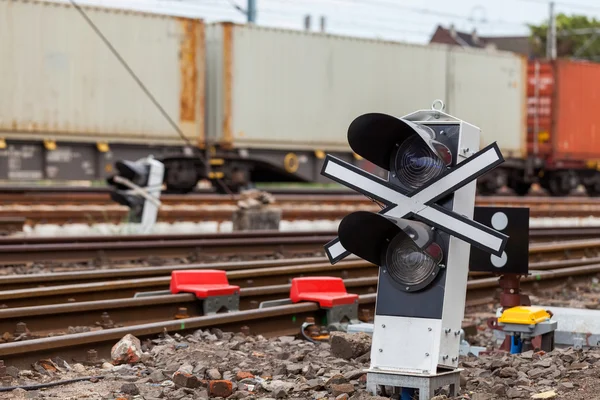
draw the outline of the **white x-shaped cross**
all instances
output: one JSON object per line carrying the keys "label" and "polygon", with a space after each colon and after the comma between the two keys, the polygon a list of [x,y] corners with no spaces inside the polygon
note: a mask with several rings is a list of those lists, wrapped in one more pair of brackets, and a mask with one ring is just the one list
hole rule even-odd
{"label": "white x-shaped cross", "polygon": [[[402,194],[397,187],[342,160],[328,155],[323,166],[321,173],[329,178],[381,202],[385,203],[387,207],[380,211],[381,215],[397,218],[412,216],[472,244],[497,256],[501,256],[508,239],[506,235],[468,218],[434,204],[438,200],[459,189],[505,161],[497,145],[493,143],[459,164],[448,173],[428,184],[409,196]],[[325,245],[325,249],[332,264],[337,262],[351,254],[341,244],[338,237]]]}

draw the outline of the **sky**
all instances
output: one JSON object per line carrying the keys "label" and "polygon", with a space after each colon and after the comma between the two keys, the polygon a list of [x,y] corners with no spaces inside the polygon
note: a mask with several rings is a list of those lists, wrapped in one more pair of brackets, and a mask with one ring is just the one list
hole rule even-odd
{"label": "sky", "polygon": [[[481,36],[508,35],[525,35],[529,33],[527,24],[540,24],[548,19],[549,11],[548,0],[339,0],[257,0],[257,25],[296,29],[304,29],[304,16],[311,15],[312,31],[318,31],[321,16],[326,16],[326,31],[330,33],[424,44],[428,42],[437,25],[441,24],[446,27],[453,23],[457,30],[470,31],[476,29]],[[89,3],[116,5],[132,8],[164,12],[179,15],[189,15],[211,21],[229,21],[243,23],[247,18],[235,7],[246,8],[246,0],[75,0],[82,4]],[[600,0],[563,0],[555,3],[556,13],[581,14],[600,19]]]}

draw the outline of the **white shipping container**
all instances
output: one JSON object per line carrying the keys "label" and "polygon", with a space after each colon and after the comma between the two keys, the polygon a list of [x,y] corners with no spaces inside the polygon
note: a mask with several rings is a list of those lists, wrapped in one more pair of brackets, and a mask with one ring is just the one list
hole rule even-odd
{"label": "white shipping container", "polygon": [[[182,139],[123,66],[75,8],[68,4],[38,1],[0,0],[0,137],[7,138],[87,142],[107,142],[183,144]],[[168,114],[193,143],[204,140],[204,23],[200,20],[83,6],[84,11],[123,58]]]}
{"label": "white shipping container", "polygon": [[447,111],[478,125],[484,132],[484,145],[496,140],[503,151],[522,154],[526,132],[525,119],[525,76],[519,73],[527,67],[522,57],[507,53],[484,51],[467,51],[444,45],[425,46],[354,38],[226,23],[219,23],[206,26],[207,56],[207,136],[213,143],[232,148],[250,148],[304,150],[348,151],[347,128],[355,117],[368,112],[380,112],[400,116],[418,109],[429,108],[435,99],[441,99],[447,104]]}
{"label": "white shipping container", "polygon": [[520,158],[526,156],[527,108],[527,61],[523,56],[506,52],[489,53],[485,51],[450,48],[450,62],[448,66],[449,75],[448,106],[446,111],[481,128],[481,147],[497,142],[505,158]]}

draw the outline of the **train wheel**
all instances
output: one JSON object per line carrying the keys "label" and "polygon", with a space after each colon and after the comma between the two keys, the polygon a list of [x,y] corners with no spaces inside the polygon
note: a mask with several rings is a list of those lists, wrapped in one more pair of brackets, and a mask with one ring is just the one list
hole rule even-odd
{"label": "train wheel", "polygon": [[545,187],[550,193],[553,196],[568,196],[572,190],[576,188],[578,184],[577,176],[573,174],[566,171],[561,171],[548,174],[548,175]]}
{"label": "train wheel", "polygon": [[193,191],[198,182],[198,174],[194,162],[191,160],[179,159],[181,160],[170,160],[165,163],[166,170],[165,173],[165,183],[167,188],[167,192],[174,193],[180,193],[184,194]]}
{"label": "train wheel", "polygon": [[586,184],[585,187],[588,195],[593,197],[597,197],[600,196],[600,182],[595,182],[592,184]]}
{"label": "train wheel", "polygon": [[478,194],[485,196],[497,194],[506,184],[507,180],[507,176],[505,171],[500,170],[498,171],[493,171],[487,174],[482,178],[477,180],[477,184]]}
{"label": "train wheel", "polygon": [[517,195],[522,196],[526,196],[529,191],[531,187],[531,183],[519,182],[514,182],[511,186],[511,187]]}

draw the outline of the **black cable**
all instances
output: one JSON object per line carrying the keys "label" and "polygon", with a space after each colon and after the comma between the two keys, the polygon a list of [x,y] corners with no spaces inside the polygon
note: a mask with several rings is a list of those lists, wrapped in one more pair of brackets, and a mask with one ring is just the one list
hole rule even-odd
{"label": "black cable", "polygon": [[[82,16],[90,26],[103,41],[118,60],[154,104],[169,123],[187,145],[193,149],[195,148],[187,137],[183,133],[179,127],[168,114],[156,99],[150,91],[143,83],[106,37],[102,33],[88,16],[74,0],[69,0],[70,2]],[[197,152],[200,159],[203,163],[207,162],[201,153]]]}
{"label": "black cable", "polygon": [[[82,16],[96,33],[103,41],[114,55],[146,94],[159,110],[165,118],[182,139],[197,155],[201,162],[205,164],[206,168],[210,170],[210,166],[205,157],[201,154],[184,134],[178,126],[172,119],[156,99],[114,47],[83,10],[74,0],[69,0],[70,2]],[[215,181],[224,188],[227,193],[233,198],[234,195],[228,187],[219,178],[215,178]]]}
{"label": "black cable", "polygon": [[5,392],[12,391],[17,389],[30,390],[34,390],[56,386],[78,382],[87,380],[98,379],[102,379],[106,376],[87,376],[89,377],[84,377],[67,380],[52,382],[41,384],[18,386],[4,387],[0,387],[0,392]]}
{"label": "black cable", "polygon": [[386,205],[373,198],[374,197],[367,196],[367,198],[376,204],[382,209],[383,209],[387,206]]}
{"label": "black cable", "polygon": [[239,11],[245,15],[247,15],[247,11],[243,9],[238,5],[231,0],[228,0],[229,4],[238,11]]}

